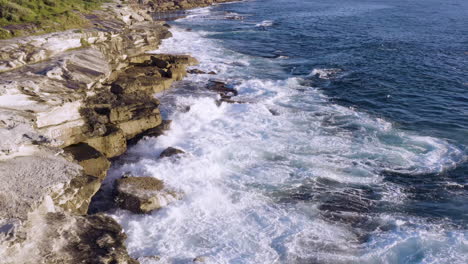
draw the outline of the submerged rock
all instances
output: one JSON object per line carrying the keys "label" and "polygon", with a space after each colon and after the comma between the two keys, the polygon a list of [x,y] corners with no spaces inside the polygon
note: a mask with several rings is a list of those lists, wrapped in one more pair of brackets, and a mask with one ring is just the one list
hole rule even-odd
{"label": "submerged rock", "polygon": [[213,71],[207,72],[204,71],[199,69],[191,69],[187,71],[187,73],[192,74],[207,74],[214,75],[217,73]]}
{"label": "submerged rock", "polygon": [[206,72],[199,69],[191,69],[187,71],[187,73],[192,74],[206,74]]}
{"label": "submerged rock", "polygon": [[179,199],[181,195],[174,191],[168,190],[163,187],[165,187],[163,181],[157,179],[152,177],[124,177],[117,180],[115,185],[116,197],[116,201],[119,207],[139,214],[147,213],[165,206],[169,203]]}
{"label": "submerged rock", "polygon": [[168,147],[160,154],[159,158],[170,157],[176,155],[183,154],[186,153],[182,150],[176,148],[170,147]]}
{"label": "submerged rock", "polygon": [[270,113],[274,116],[279,116],[280,115],[279,111],[278,111],[274,109],[268,109]]}
{"label": "submerged rock", "polygon": [[232,88],[228,87],[226,83],[221,81],[213,80],[211,80],[207,87],[207,89],[218,93],[223,97],[229,97],[236,96],[238,95],[238,91]]}

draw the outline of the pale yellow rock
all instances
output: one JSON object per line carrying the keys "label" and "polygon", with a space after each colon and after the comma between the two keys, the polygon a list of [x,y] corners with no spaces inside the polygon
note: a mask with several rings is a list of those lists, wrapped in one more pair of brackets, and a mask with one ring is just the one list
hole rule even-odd
{"label": "pale yellow rock", "polygon": [[132,120],[118,124],[117,126],[122,130],[126,138],[126,139],[130,139],[143,132],[144,131],[157,126],[161,124],[162,120],[162,118],[159,112],[159,110],[155,110],[155,114],[141,118],[136,120]]}
{"label": "pale yellow rock", "polygon": [[126,151],[127,144],[126,143],[126,138],[123,131],[121,129],[117,129],[117,130],[109,134],[104,136],[87,139],[86,142],[88,144],[103,154],[108,158],[114,157],[118,156],[122,154]]}

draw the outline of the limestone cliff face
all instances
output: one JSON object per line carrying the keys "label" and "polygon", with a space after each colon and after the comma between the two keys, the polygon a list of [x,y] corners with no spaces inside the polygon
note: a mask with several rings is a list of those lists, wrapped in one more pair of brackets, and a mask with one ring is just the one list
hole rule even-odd
{"label": "limestone cliff face", "polygon": [[[152,21],[147,12],[151,5],[134,1],[125,6],[115,2],[107,3],[102,10],[88,16],[95,26],[91,29],[62,32],[0,41],[0,258],[7,263],[136,263],[127,254],[123,243],[125,236],[117,223],[104,215],[86,216],[91,198],[98,191],[110,165],[109,159],[123,154],[127,147],[127,141],[161,125],[162,118],[158,108],[159,103],[152,94],[168,89],[174,81],[182,79],[186,73],[185,66],[197,64],[196,60],[188,56],[162,55],[148,55],[144,52],[157,49],[162,39],[172,36],[162,23]],[[86,262],[88,257],[97,261]]]}

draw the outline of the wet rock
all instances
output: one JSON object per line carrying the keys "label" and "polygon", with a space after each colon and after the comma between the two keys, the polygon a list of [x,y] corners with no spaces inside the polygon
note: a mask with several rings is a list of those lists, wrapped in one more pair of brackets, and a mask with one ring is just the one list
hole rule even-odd
{"label": "wet rock", "polygon": [[187,73],[192,74],[205,74],[216,75],[216,72],[213,71],[207,72],[204,71],[199,69],[191,69],[187,71]]}
{"label": "wet rock", "polygon": [[211,80],[207,87],[207,89],[218,93],[223,97],[227,97],[236,96],[238,95],[238,91],[232,88],[229,88],[225,82],[215,80]]}
{"label": "wet rock", "polygon": [[270,113],[274,116],[279,116],[280,115],[279,111],[272,109],[268,109]]}
{"label": "wet rock", "polygon": [[172,120],[163,120],[160,125],[154,128],[149,129],[139,134],[133,138],[128,141],[128,144],[135,144],[140,140],[146,136],[151,137],[156,137],[160,136],[164,134],[164,132],[169,130],[172,122]]}
{"label": "wet rock", "polygon": [[217,104],[218,106],[222,104],[221,103],[225,102],[223,103],[236,104],[245,104],[250,102],[239,100],[234,100],[229,97],[225,97],[218,100],[217,99]]}
{"label": "wet rock", "polygon": [[191,69],[187,71],[187,73],[192,74],[206,74],[206,72],[199,69]]}
{"label": "wet rock", "polygon": [[171,147],[167,147],[160,155],[159,158],[170,157],[181,154],[182,154],[186,153],[182,150],[175,148]]}
{"label": "wet rock", "polygon": [[124,177],[116,181],[115,189],[116,195],[116,201],[119,207],[139,214],[147,213],[165,206],[169,203],[179,199],[181,195],[173,191],[165,189],[164,183],[160,180],[150,177]]}

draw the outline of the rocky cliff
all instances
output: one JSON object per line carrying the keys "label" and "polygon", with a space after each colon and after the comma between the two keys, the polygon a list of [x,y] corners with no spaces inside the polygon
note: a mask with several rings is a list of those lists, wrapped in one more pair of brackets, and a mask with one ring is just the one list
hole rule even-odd
{"label": "rocky cliff", "polygon": [[165,10],[212,4],[211,0],[201,1],[128,1],[127,5],[116,1],[105,4],[102,9],[86,16],[95,25],[91,28],[0,41],[0,256],[3,263],[137,263],[127,255],[124,243],[125,235],[114,220],[104,215],[87,215],[88,207],[92,197],[98,191],[110,165],[109,159],[123,154],[127,147],[127,141],[161,125],[163,120],[158,108],[159,102],[151,95],[169,88],[173,82],[182,79],[186,73],[185,66],[197,64],[196,60],[189,56],[164,54],[150,55],[144,53],[157,48],[163,39],[171,36],[166,26],[160,22],[154,22],[148,12],[152,10]]}

